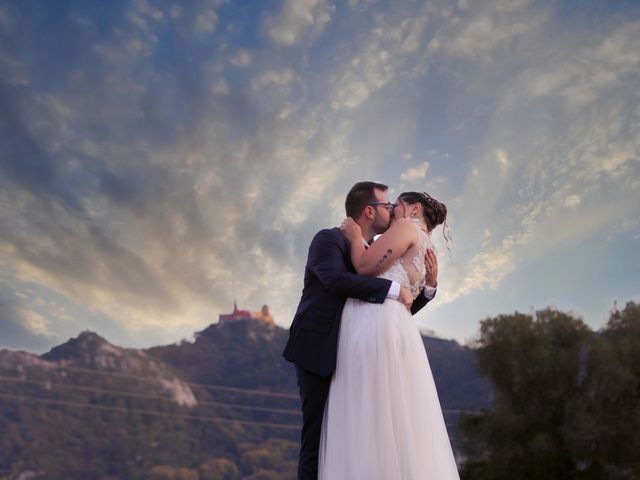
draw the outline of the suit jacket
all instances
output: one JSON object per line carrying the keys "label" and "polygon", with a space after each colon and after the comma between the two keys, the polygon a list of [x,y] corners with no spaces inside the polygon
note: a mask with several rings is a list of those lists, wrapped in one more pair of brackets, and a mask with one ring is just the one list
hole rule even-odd
{"label": "suit jacket", "polygon": [[[320,376],[329,376],[334,372],[336,364],[340,320],[345,301],[350,297],[374,303],[383,303],[391,286],[391,280],[357,275],[351,262],[349,242],[339,228],[323,229],[316,234],[310,245],[305,270],[303,291],[290,331],[283,355],[286,359],[307,370]],[[415,300],[411,310],[413,315],[429,302],[421,293]]]}

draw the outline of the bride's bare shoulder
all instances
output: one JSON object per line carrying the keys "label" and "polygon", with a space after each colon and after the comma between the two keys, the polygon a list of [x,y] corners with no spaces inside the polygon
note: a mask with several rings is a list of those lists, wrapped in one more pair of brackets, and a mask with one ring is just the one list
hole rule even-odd
{"label": "bride's bare shoulder", "polygon": [[381,239],[386,238],[388,242],[400,241],[403,245],[408,241],[407,248],[413,245],[417,240],[416,230],[411,219],[405,218],[401,218],[394,221],[387,231],[381,237]]}
{"label": "bride's bare shoulder", "polygon": [[413,232],[415,229],[413,222],[408,218],[401,218],[394,221],[389,230],[393,230],[397,232]]}
{"label": "bride's bare shoulder", "polygon": [[399,218],[401,219],[394,220],[392,224],[392,227],[402,228],[406,228],[406,226],[412,225],[413,222],[408,218]]}

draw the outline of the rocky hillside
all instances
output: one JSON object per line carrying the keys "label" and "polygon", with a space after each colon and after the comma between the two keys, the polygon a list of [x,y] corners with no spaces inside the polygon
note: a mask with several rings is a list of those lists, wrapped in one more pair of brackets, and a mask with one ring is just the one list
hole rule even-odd
{"label": "rocky hillside", "polygon": [[[119,348],[95,333],[87,331],[40,356],[0,349],[0,480],[22,478],[144,479],[293,478],[300,419],[294,368],[280,357],[288,332],[284,329],[252,319],[219,325],[215,324],[196,334],[195,341],[143,349]],[[455,342],[431,337],[423,337],[455,447],[455,424],[459,410],[476,410],[490,403],[491,387],[476,373],[473,352]]]}

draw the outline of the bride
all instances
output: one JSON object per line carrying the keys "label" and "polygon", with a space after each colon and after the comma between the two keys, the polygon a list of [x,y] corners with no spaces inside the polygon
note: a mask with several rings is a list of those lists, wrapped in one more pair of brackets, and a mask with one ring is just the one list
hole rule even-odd
{"label": "bride", "polygon": [[[399,302],[390,300],[379,305],[349,298],[344,307],[341,320],[336,371],[332,379],[322,425],[318,478],[322,480],[406,480],[423,479],[446,480],[459,478],[434,382],[421,336],[407,308]],[[446,220],[446,206],[425,193],[405,192],[398,197],[391,226],[370,248],[365,249],[360,226],[348,217],[342,227],[351,244],[351,257],[358,274],[376,276],[396,281],[409,289],[415,299],[424,286],[425,278],[424,258],[427,248],[433,248],[430,239],[431,231]]]}

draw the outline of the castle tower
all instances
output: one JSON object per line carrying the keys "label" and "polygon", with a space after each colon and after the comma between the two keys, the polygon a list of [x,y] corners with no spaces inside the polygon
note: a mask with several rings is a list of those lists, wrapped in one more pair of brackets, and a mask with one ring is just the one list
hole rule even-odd
{"label": "castle tower", "polygon": [[275,323],[273,318],[270,313],[269,308],[267,305],[263,305],[262,309],[260,311],[252,313],[252,318],[263,321],[265,323],[270,325],[274,325]]}
{"label": "castle tower", "polygon": [[234,300],[234,308],[232,314],[219,314],[219,323],[225,323],[238,320],[245,320],[253,318],[252,312],[247,311],[238,309],[237,305],[237,301]]}

